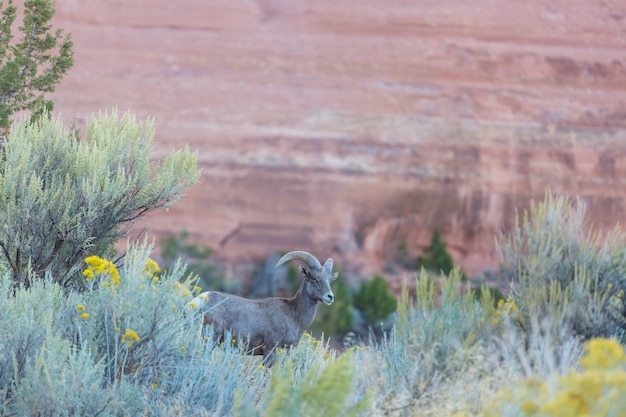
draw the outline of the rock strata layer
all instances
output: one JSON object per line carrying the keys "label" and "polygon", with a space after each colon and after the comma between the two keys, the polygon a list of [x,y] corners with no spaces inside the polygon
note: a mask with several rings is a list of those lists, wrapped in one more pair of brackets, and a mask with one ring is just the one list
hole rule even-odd
{"label": "rock strata layer", "polygon": [[531,198],[541,199],[548,186],[556,194],[580,195],[588,205],[589,222],[604,229],[626,220],[626,2],[574,0],[507,2],[488,0],[464,1],[260,1],[70,0],[57,3],[56,25],[72,33],[76,54],[75,65],[54,95],[56,107],[68,121],[75,113],[79,126],[93,112],[116,106],[156,120],[155,151],[159,156],[186,144],[199,149],[203,178],[176,207],[147,219],[148,232],[158,234],[189,230],[193,238],[214,248],[218,257],[230,264],[260,259],[272,251],[301,249],[336,258],[345,270],[366,276],[383,270],[403,241],[415,256],[429,244],[434,227],[439,227],[456,261],[471,274],[497,265],[493,238],[512,224],[516,209],[527,207]]}

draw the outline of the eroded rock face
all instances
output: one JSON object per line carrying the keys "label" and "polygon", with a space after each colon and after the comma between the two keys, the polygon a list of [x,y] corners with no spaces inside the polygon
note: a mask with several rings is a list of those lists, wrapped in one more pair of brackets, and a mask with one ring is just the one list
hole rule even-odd
{"label": "eroded rock face", "polygon": [[379,2],[293,1],[97,1],[77,0],[58,2],[55,24],[72,33],[76,53],[75,66],[55,92],[56,107],[68,121],[75,112],[80,125],[93,112],[114,106],[157,119],[156,153],[161,155],[185,144],[199,149],[203,178],[178,205],[147,220],[148,231],[153,234],[190,230],[192,237],[216,249],[217,255],[229,263],[260,259],[274,250],[306,249],[323,257],[334,256],[344,270],[368,275],[381,270],[403,241],[416,256],[430,241],[434,227],[439,227],[456,261],[471,274],[496,265],[494,235],[512,225],[516,209],[527,208],[530,198],[541,199],[547,187],[557,194],[581,195],[588,204],[589,222],[604,229],[626,220],[626,14],[626,3],[577,0],[508,2],[408,1]]}

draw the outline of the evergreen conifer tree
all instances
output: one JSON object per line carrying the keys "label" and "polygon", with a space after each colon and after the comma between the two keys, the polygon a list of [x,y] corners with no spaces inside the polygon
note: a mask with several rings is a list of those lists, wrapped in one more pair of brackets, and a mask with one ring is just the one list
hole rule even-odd
{"label": "evergreen conifer tree", "polygon": [[363,315],[365,319],[372,323],[376,323],[387,318],[392,313],[397,309],[397,299],[390,291],[387,282],[381,276],[376,275],[372,280],[363,284],[359,289],[354,298],[354,305]]}
{"label": "evergreen conifer tree", "polygon": [[442,239],[440,230],[437,227],[434,231],[430,247],[427,249],[425,254],[417,258],[417,269],[421,269],[423,267],[428,270],[437,273],[441,273],[448,275],[454,267],[453,259],[447,251],[446,244]]}
{"label": "evergreen conifer tree", "polygon": [[25,0],[23,21],[19,28],[20,37],[17,42],[13,41],[13,25],[17,16],[17,7],[9,0],[7,5],[0,3],[0,128],[4,130],[3,136],[7,136],[10,123],[10,115],[22,110],[30,110],[34,121],[45,112],[49,113],[53,107],[52,101],[45,99],[44,93],[54,92],[56,86],[74,63],[71,36],[59,29],[53,30],[50,22],[55,13],[55,2],[51,0]]}

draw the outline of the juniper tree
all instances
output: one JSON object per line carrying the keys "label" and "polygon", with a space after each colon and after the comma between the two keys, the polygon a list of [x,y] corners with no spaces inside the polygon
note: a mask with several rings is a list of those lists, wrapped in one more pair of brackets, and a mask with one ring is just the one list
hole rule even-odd
{"label": "juniper tree", "polygon": [[0,127],[6,131],[10,125],[9,117],[17,111],[28,110],[33,114],[33,118],[39,117],[44,111],[51,112],[53,105],[52,101],[44,99],[44,93],[54,92],[56,86],[74,63],[71,36],[58,29],[53,31],[50,22],[55,13],[55,2],[51,0],[24,0],[24,15],[22,23],[19,27],[20,39],[13,41],[13,25],[17,16],[17,7],[9,0],[7,5],[0,3]]}
{"label": "juniper tree", "polygon": [[454,264],[451,256],[447,251],[446,244],[442,238],[440,230],[437,227],[434,231],[430,247],[427,249],[425,254],[417,258],[417,269],[421,269],[423,267],[436,273],[449,274],[453,268]]}
{"label": "juniper tree", "polygon": [[160,162],[152,160],[151,143],[154,133],[153,121],[139,122],[129,112],[121,117],[114,111],[111,115],[101,114],[88,121],[84,140],[79,140],[57,120],[52,119],[46,114],[34,122],[24,120],[14,126],[4,147],[0,148],[0,262],[6,263],[15,283],[30,285],[31,280],[49,272],[57,282],[67,286],[84,266],[83,257],[93,254],[112,256],[114,243],[126,233],[135,220],[152,210],[170,205],[178,200],[182,192],[199,179],[199,172],[196,166],[197,155],[186,148],[173,153]]}
{"label": "juniper tree", "polygon": [[354,305],[370,323],[376,323],[387,318],[392,313],[397,309],[397,300],[390,290],[387,282],[379,275],[375,275],[371,281],[362,284],[354,297]]}

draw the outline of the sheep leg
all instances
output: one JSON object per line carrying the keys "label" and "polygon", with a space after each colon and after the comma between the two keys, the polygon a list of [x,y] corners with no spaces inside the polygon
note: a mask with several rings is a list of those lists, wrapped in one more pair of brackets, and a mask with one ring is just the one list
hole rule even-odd
{"label": "sheep leg", "polygon": [[271,368],[275,362],[277,349],[275,346],[274,348],[264,351],[263,356],[263,365],[268,368]]}

